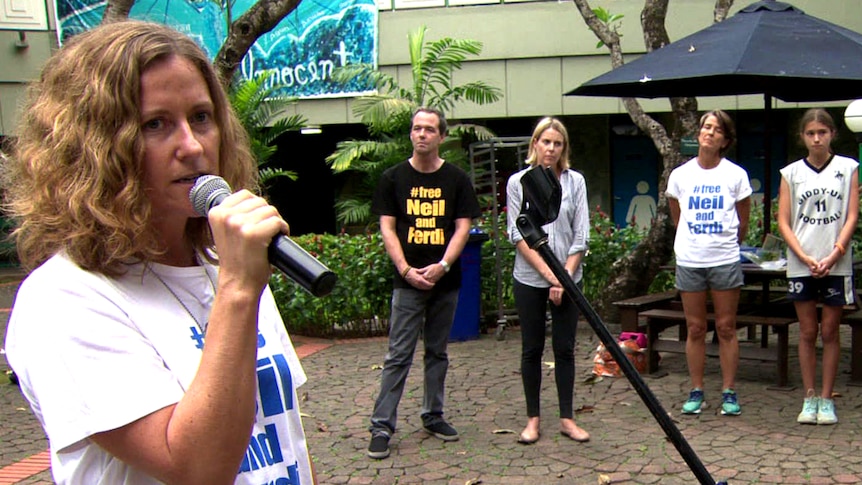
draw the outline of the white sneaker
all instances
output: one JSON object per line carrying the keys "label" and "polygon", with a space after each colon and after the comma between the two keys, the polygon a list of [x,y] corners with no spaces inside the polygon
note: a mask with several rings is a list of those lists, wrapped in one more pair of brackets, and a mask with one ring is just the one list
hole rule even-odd
{"label": "white sneaker", "polygon": [[804,400],[803,408],[797,418],[797,422],[801,424],[818,424],[819,397],[814,395],[814,390],[812,389],[808,391],[808,395]]}
{"label": "white sneaker", "polygon": [[829,425],[836,424],[838,420],[835,411],[833,399],[821,398],[819,402],[818,410],[816,416],[816,421],[818,425]]}

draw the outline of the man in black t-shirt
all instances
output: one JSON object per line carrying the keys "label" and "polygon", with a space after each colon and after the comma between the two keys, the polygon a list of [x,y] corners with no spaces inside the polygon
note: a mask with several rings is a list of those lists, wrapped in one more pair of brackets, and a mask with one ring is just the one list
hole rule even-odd
{"label": "man in black t-shirt", "polygon": [[458,440],[458,432],[443,419],[444,383],[448,367],[447,344],[454,317],[461,280],[460,255],[468,239],[472,219],[480,215],[479,205],[468,175],[463,170],[439,158],[439,147],[446,134],[447,126],[444,114],[433,108],[419,108],[413,114],[410,137],[414,148],[411,158],[386,170],[381,177],[372,204],[372,212],[380,217],[380,225],[385,247],[394,265],[394,287],[390,320],[389,347],[381,377],[381,389],[372,414],[370,429],[372,436],[367,455],[378,460],[390,456],[389,440],[395,430],[397,409],[412,361],[419,335],[423,334],[425,391],[421,418],[426,432],[445,441]]}

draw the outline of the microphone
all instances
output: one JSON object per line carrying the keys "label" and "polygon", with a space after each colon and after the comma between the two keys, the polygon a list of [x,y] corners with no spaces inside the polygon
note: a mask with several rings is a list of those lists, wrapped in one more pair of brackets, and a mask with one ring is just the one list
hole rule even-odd
{"label": "microphone", "polygon": [[[337,276],[323,264],[290,239],[282,234],[277,234],[273,239],[268,248],[268,257],[269,261],[291,279],[311,294],[317,297],[328,295],[336,284]],[[213,175],[205,175],[197,178],[195,183],[189,194],[189,198],[196,212],[202,216],[206,217],[210,209],[219,204],[232,193],[230,186],[223,178]]]}

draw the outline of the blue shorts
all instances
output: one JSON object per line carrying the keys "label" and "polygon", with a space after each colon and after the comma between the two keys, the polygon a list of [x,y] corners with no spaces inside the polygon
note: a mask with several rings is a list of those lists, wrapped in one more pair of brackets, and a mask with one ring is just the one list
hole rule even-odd
{"label": "blue shorts", "polygon": [[676,288],[681,291],[692,292],[700,292],[708,289],[717,290],[727,290],[741,287],[744,283],[744,279],[740,262],[735,262],[730,264],[706,268],[700,268],[680,266],[676,265]]}
{"label": "blue shorts", "polygon": [[788,278],[788,299],[792,301],[815,301],[822,300],[823,304],[829,306],[841,306],[853,304],[854,299],[853,276],[839,276],[835,275],[821,278],[807,277]]}

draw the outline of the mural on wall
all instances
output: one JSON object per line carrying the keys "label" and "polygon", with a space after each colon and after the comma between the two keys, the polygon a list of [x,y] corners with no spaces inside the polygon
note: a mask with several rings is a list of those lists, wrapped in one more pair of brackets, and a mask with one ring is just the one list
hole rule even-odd
{"label": "mural on wall", "polygon": [[[270,32],[260,37],[243,60],[239,70],[244,77],[249,78],[267,70],[274,70],[273,82],[284,86],[275,94],[302,98],[345,97],[372,92],[372,86],[355,79],[346,84],[333,82],[331,74],[335,68],[343,65],[362,63],[377,66],[377,39],[378,11],[374,0],[305,0]],[[226,15],[221,2],[209,0],[136,0],[130,14],[130,18],[167,24],[195,39],[212,59],[216,54],[227,35]],[[106,4],[105,0],[56,0],[58,35],[60,43],[77,33],[90,29],[100,23]],[[253,4],[255,0],[236,0],[232,8],[232,16],[235,20]]]}

